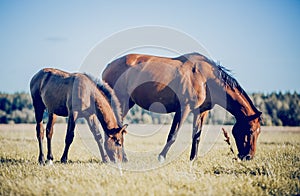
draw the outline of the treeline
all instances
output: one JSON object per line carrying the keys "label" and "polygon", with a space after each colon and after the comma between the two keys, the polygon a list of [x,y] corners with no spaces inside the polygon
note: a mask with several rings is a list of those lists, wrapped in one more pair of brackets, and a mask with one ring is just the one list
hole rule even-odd
{"label": "treeline", "polygon": [[33,111],[32,101],[30,95],[27,93],[18,93],[12,94],[0,93],[0,123],[6,123],[4,124],[13,123],[33,123],[35,122],[34,109]]}
{"label": "treeline", "polygon": [[[269,126],[273,125],[280,126],[300,126],[300,94],[287,92],[288,93],[280,93],[262,94],[264,93],[254,93],[250,95],[251,98],[259,110],[263,112],[263,117],[264,125]],[[21,123],[35,123],[34,112],[30,95],[27,93],[16,93],[12,94],[0,93],[0,123],[4,124]],[[157,114],[144,110],[137,106],[134,106],[128,113],[126,120],[128,123],[171,124],[174,114]],[[207,121],[211,124],[233,124],[235,121],[234,117],[224,110],[219,107],[215,107],[210,113]],[[191,114],[185,122],[192,123],[193,118]],[[57,122],[65,122],[65,118],[59,118]],[[44,119],[47,121],[47,114],[45,111]],[[80,122],[85,122],[81,120]]]}

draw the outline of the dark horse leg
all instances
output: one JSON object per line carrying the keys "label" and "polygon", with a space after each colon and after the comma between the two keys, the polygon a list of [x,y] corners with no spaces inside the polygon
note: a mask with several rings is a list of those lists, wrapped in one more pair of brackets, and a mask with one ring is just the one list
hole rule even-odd
{"label": "dark horse leg", "polygon": [[188,115],[190,111],[190,109],[189,107],[185,107],[184,110],[180,111],[182,110],[176,112],[173,120],[172,124],[167,140],[167,142],[163,149],[161,153],[159,154],[158,159],[160,162],[164,162],[166,155],[169,150],[171,146],[175,141],[179,130],[181,126],[185,120]]}
{"label": "dark horse leg", "polygon": [[68,121],[68,125],[67,130],[65,141],[65,147],[64,152],[61,158],[61,163],[67,163],[68,155],[69,148],[71,144],[73,141],[74,136],[75,122],[77,118],[78,113],[77,112],[73,112],[73,113],[69,115]]}
{"label": "dark horse leg", "polygon": [[191,150],[190,159],[192,161],[196,159],[197,157],[198,151],[198,147],[203,124],[204,124],[205,119],[208,113],[208,111],[204,111],[206,112],[198,113],[194,113],[193,126],[193,131],[192,146]]}
{"label": "dark horse leg", "polygon": [[100,131],[100,129],[97,117],[96,115],[92,115],[88,117],[86,117],[86,119],[87,121],[91,131],[93,134],[96,141],[98,145],[99,150],[102,158],[102,161],[105,163],[109,162],[109,160],[108,156],[104,147],[104,141]]}
{"label": "dark horse leg", "polygon": [[43,150],[43,145],[44,133],[44,129],[42,119],[43,119],[43,115],[45,108],[44,104],[40,101],[38,101],[35,99],[33,99],[33,104],[35,113],[36,123],[36,135],[38,140],[39,146],[39,155],[38,160],[39,164],[44,165],[45,163],[44,155]]}
{"label": "dark horse leg", "polygon": [[48,152],[47,153],[47,161],[50,165],[51,164],[53,160],[52,147],[51,143],[53,132],[53,127],[55,123],[56,117],[56,115],[52,113],[49,113],[48,122],[46,128],[47,145]]}

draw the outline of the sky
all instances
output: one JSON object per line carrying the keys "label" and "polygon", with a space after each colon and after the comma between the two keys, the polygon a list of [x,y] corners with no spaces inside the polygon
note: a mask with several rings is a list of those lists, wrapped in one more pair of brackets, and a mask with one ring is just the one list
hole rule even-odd
{"label": "sky", "polygon": [[116,33],[127,29],[150,25],[168,27],[184,33],[201,43],[209,52],[212,58],[231,70],[236,79],[247,92],[258,92],[269,93],[275,91],[300,91],[300,0],[264,0],[242,1],[235,0],[223,1],[219,0],[205,1],[161,1],[157,0],[145,1],[40,1],[16,1],[2,0],[0,4],[0,92],[14,93],[24,91],[29,93],[29,82],[32,76],[42,68],[47,67],[53,67],[72,72],[78,71],[85,59],[94,47]]}

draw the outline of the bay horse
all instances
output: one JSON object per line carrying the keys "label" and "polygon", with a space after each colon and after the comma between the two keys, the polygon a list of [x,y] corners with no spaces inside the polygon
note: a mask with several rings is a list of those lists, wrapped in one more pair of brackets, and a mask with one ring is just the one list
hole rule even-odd
{"label": "bay horse", "polygon": [[178,131],[190,112],[194,114],[193,123],[192,147],[189,160],[193,161],[197,157],[198,147],[202,128],[205,118],[210,110],[217,104],[225,109],[235,116],[236,122],[232,130],[236,143],[238,151],[238,157],[243,160],[249,160],[253,158],[255,154],[257,141],[260,131],[260,117],[262,113],[255,107],[247,94],[226,68],[216,63],[212,60],[198,53],[190,53],[174,58],[170,58],[138,54],[129,54],[115,60],[108,64],[102,74],[102,79],[108,83],[114,90],[121,104],[122,116],[124,117],[132,106],[136,104],[145,109],[153,112],[162,113],[167,113],[176,112],[167,139],[166,144],[158,157],[159,161],[163,162],[170,147],[175,142]]}
{"label": "bay horse", "polygon": [[[41,70],[32,77],[30,84],[30,89],[35,113],[36,125],[36,132],[39,145],[39,156],[38,160],[40,164],[45,164],[43,149],[44,128],[43,127],[43,114],[46,108],[49,114],[49,117],[46,128],[47,146],[48,150],[47,155],[47,162],[52,163],[53,158],[51,144],[53,132],[53,127],[57,115],[60,116],[68,117],[68,121],[67,132],[65,140],[65,146],[63,154],[61,158],[61,163],[66,163],[68,158],[68,151],[74,137],[75,120],[82,117],[86,119],[90,129],[93,134],[98,146],[103,162],[115,161],[122,161],[123,155],[123,135],[126,131],[127,125],[122,126],[120,115],[120,105],[111,88],[105,83],[101,84],[88,75],[79,73],[70,73],[51,68],[46,68]],[[104,130],[105,136],[104,142],[99,128],[99,120]]]}

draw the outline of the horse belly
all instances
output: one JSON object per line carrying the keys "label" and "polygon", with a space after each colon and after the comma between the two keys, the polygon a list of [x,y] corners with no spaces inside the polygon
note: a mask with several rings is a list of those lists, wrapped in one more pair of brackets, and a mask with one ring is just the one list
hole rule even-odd
{"label": "horse belly", "polygon": [[169,113],[177,111],[179,104],[179,102],[176,93],[171,88],[167,86],[162,89],[160,89],[159,84],[152,82],[147,82],[135,88],[131,94],[131,98],[136,104],[145,109],[152,112],[161,113]]}
{"label": "horse belly", "polygon": [[49,113],[53,113],[59,116],[68,116],[68,112],[67,101],[66,101],[67,99],[64,93],[59,94],[55,93],[48,93],[50,92],[46,93],[45,94],[43,97],[43,101]]}

